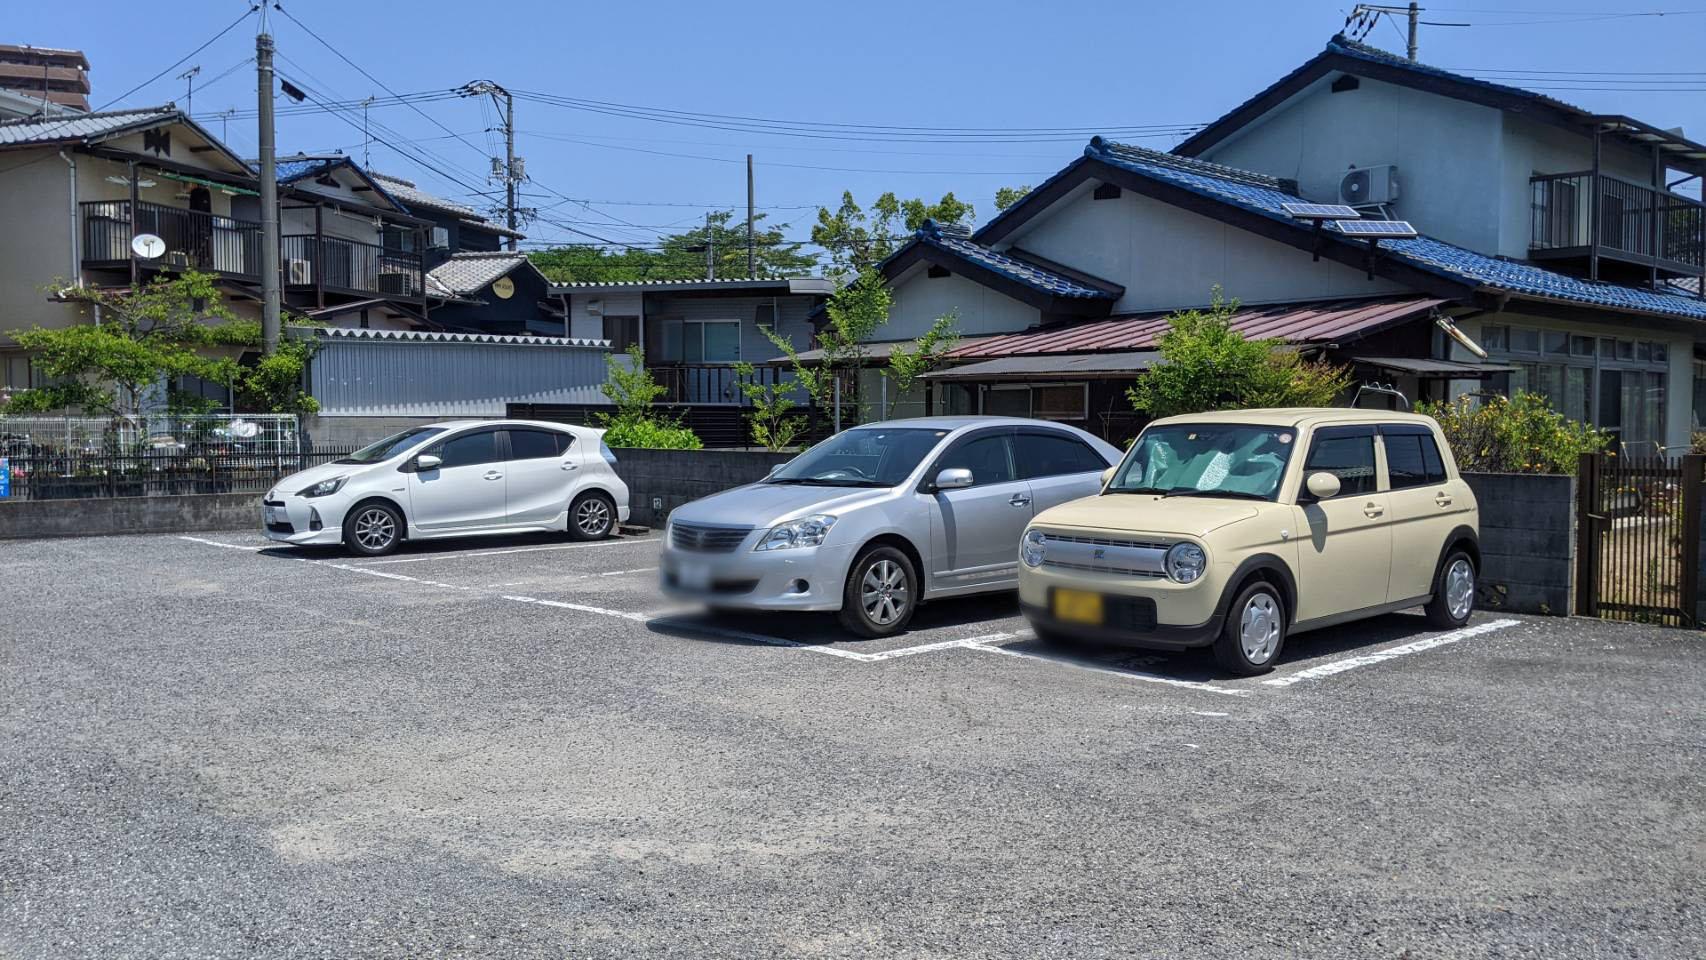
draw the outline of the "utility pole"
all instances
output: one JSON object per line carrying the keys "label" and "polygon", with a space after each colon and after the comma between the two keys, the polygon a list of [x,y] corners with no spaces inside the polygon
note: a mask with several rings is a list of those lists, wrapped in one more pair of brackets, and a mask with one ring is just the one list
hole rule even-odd
{"label": "utility pole", "polygon": [[[460,91],[463,96],[488,95],[492,97],[500,112],[505,140],[505,156],[501,168],[494,158],[494,178],[501,178],[505,185],[505,203],[506,225],[512,233],[518,229],[517,185],[525,179],[523,160],[515,155],[514,103],[512,94],[500,85],[490,81],[481,80],[468,83]],[[517,250],[517,240],[513,235],[508,238],[508,250]]]}
{"label": "utility pole", "polygon": [[754,191],[753,158],[749,152],[746,156],[747,193],[747,222],[746,226],[747,242],[747,262],[749,279],[756,279],[754,221]]}
{"label": "utility pole", "polygon": [[369,123],[369,110],[374,101],[374,97],[370,95],[362,101],[364,142],[363,147],[363,169],[367,168],[369,164],[369,148],[370,144]]}
{"label": "utility pole", "polygon": [[706,215],[705,225],[706,249],[706,280],[715,280],[715,261],[714,238],[712,230],[712,214],[708,211]]}
{"label": "utility pole", "polygon": [[201,67],[198,64],[176,78],[188,83],[184,112],[187,116],[192,113],[194,79],[201,71]]}
{"label": "utility pole", "polygon": [[1418,28],[1420,7],[1413,0],[1408,5],[1407,58],[1412,62],[1418,62]]}
{"label": "utility pole", "polygon": [[261,273],[263,297],[262,326],[264,355],[276,353],[281,331],[280,232],[275,159],[275,138],[273,104],[274,73],[273,68],[274,43],[269,33],[263,32],[256,36],[256,58],[258,81],[258,137],[260,164],[261,250]]}

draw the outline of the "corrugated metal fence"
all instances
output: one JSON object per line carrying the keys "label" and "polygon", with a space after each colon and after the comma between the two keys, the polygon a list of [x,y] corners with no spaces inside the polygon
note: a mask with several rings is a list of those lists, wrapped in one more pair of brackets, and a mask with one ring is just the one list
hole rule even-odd
{"label": "corrugated metal fence", "polygon": [[607,376],[608,341],[594,340],[340,329],[315,331],[319,346],[310,366],[310,392],[321,403],[321,416],[371,416],[502,417],[513,403],[600,404],[608,402],[601,390]]}

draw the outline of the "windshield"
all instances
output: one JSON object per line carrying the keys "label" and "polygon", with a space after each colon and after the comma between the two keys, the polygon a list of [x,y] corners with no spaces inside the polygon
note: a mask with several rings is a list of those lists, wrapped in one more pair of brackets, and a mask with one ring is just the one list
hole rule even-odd
{"label": "windshield", "polygon": [[1172,496],[1219,496],[1235,498],[1273,500],[1277,495],[1295,438],[1294,429],[1252,425],[1185,424],[1151,427],[1140,436],[1107,489],[1109,493],[1161,493]]}
{"label": "windshield", "polygon": [[772,483],[835,486],[891,487],[903,482],[949,431],[919,428],[860,428],[845,431],[818,444],[785,465],[766,482]]}
{"label": "windshield", "polygon": [[359,450],[345,458],[335,461],[341,464],[365,464],[381,462],[431,437],[444,432],[444,428],[434,427],[420,427],[410,429],[386,438]]}

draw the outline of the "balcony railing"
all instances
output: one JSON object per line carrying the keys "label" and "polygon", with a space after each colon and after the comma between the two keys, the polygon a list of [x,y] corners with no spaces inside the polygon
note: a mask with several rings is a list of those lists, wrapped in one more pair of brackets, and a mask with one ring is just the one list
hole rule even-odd
{"label": "balcony railing", "polygon": [[281,250],[284,263],[283,283],[288,287],[310,287],[344,293],[362,293],[404,297],[420,297],[424,290],[422,262],[419,254],[336,237],[309,235],[286,235],[281,238]]}
{"label": "balcony railing", "polygon": [[1544,259],[1597,256],[1656,268],[1664,273],[1698,275],[1706,265],[1706,206],[1690,198],[1612,176],[1587,171],[1531,177],[1531,256]]}
{"label": "balcony railing", "polygon": [[132,257],[131,240],[138,234],[154,234],[165,240],[166,251],[156,263],[167,268],[192,269],[255,280],[259,277],[260,224],[254,222],[146,202],[121,201],[81,202],[83,231],[83,261],[91,265],[127,265]]}

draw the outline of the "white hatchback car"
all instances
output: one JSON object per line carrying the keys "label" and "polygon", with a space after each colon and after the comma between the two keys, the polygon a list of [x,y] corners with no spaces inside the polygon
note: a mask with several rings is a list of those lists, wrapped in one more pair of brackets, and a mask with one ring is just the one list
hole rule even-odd
{"label": "white hatchback car", "polygon": [[453,421],[411,428],[342,458],[281,479],[262,500],[264,533],[270,539],[295,545],[329,545],[341,542],[356,553],[372,556],[390,553],[404,540],[541,531],[564,531],[577,540],[603,539],[629,517],[629,490],[614,470],[615,458],[598,429],[535,421]]}

